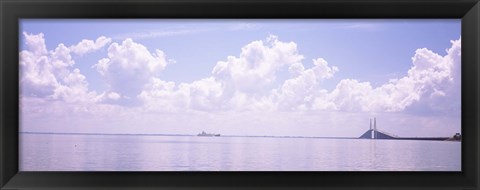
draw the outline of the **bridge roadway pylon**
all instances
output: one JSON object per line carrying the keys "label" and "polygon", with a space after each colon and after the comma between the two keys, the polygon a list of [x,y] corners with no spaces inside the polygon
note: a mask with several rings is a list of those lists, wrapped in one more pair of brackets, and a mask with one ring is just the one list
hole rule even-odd
{"label": "bridge roadway pylon", "polygon": [[358,138],[362,139],[393,139],[397,138],[397,136],[390,134],[377,130],[376,123],[376,118],[374,118],[372,124],[372,119],[370,119],[370,127],[368,131],[367,131]]}

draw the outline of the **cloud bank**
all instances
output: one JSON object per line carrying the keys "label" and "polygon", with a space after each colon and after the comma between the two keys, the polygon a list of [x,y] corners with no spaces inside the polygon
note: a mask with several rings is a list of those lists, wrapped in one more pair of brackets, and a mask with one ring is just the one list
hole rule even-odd
{"label": "cloud bank", "polygon": [[[241,48],[238,55],[227,56],[224,60],[219,60],[212,69],[211,76],[188,83],[179,83],[162,80],[161,75],[173,61],[168,59],[165,53],[158,49],[151,51],[145,46],[127,38],[121,42],[114,42],[109,38],[101,36],[94,41],[85,39],[74,45],[68,46],[59,43],[55,49],[47,50],[44,35],[24,33],[26,49],[20,52],[20,68],[21,98],[36,98],[45,101],[60,101],[72,103],[98,105],[111,105],[128,109],[140,109],[147,112],[175,112],[268,111],[337,111],[375,113],[384,112],[406,112],[459,113],[460,105],[460,75],[461,39],[451,41],[451,46],[446,51],[446,55],[442,56],[426,48],[417,49],[412,57],[411,67],[402,77],[390,79],[387,83],[373,87],[370,82],[351,78],[341,79],[333,90],[329,91],[322,87],[323,81],[330,79],[342,70],[319,57],[308,62],[299,51],[295,42],[285,42],[272,35],[263,40],[252,41]],[[99,93],[89,90],[85,75],[76,67],[72,54],[84,56],[88,53],[100,50],[107,46],[107,55],[91,67],[96,70],[108,87],[104,92]],[[290,74],[289,78],[281,80],[278,76],[281,72]],[[311,63],[311,67],[307,68],[306,63]],[[24,107],[34,106],[23,104]]]}
{"label": "cloud bank", "polygon": [[[225,134],[329,136],[354,136],[362,134],[368,127],[368,117],[377,116],[379,125],[383,129],[402,136],[411,136],[411,131],[415,130],[417,135],[431,136],[433,131],[439,131],[438,135],[447,136],[459,130],[461,101],[460,87],[461,39],[453,40],[443,55],[422,47],[413,52],[409,69],[397,78],[392,78],[383,84],[377,85],[354,78],[341,78],[337,75],[343,69],[320,57],[305,59],[294,41],[282,41],[279,37],[272,35],[262,40],[254,40],[240,47],[237,54],[224,57],[216,62],[208,76],[189,82],[170,81],[162,78],[164,72],[168,72],[169,66],[177,63],[162,50],[149,48],[133,39],[117,41],[101,36],[94,40],[84,39],[74,44],[60,44],[49,50],[45,44],[46,37],[43,33],[35,34],[23,33],[25,47],[20,53],[20,102],[22,131],[68,132],[135,133],[194,134],[204,130]],[[94,53],[101,56],[91,65],[79,69],[76,58],[89,56]],[[88,81],[105,82],[106,88],[99,91],[90,90]],[[327,90],[325,83],[334,81],[336,85]],[[101,80],[86,80],[93,76]]]}

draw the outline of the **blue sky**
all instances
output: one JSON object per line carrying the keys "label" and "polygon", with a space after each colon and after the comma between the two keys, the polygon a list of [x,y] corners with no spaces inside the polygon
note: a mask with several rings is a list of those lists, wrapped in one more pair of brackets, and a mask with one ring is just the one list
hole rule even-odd
{"label": "blue sky", "polygon": [[[47,52],[42,52],[47,56],[53,56],[52,52],[61,44],[70,49],[70,59],[75,62],[58,70],[49,70],[56,80],[50,86],[52,90],[50,95],[41,96],[34,85],[46,85],[47,82],[37,81],[27,77],[23,80],[30,85],[22,85],[23,90],[33,94],[21,94],[25,100],[22,106],[34,108],[38,104],[58,107],[75,104],[80,107],[70,109],[86,109],[96,105],[109,107],[101,109],[111,110],[134,117],[158,116],[159,110],[152,111],[144,107],[171,107],[170,103],[158,103],[164,100],[186,102],[186,107],[174,107],[160,113],[179,116],[196,104],[193,100],[199,100],[202,113],[195,112],[193,118],[208,113],[219,120],[231,119],[225,127],[210,127],[216,131],[227,133],[243,133],[247,134],[271,131],[268,127],[261,130],[257,127],[251,129],[233,130],[242,119],[232,119],[241,112],[272,114],[279,111],[278,106],[286,105],[286,112],[295,114],[319,112],[338,115],[357,114],[351,117],[365,118],[368,124],[368,117],[385,114],[389,118],[402,118],[413,122],[420,121],[425,122],[425,136],[436,123],[430,120],[438,120],[449,123],[449,127],[440,127],[431,135],[447,135],[460,131],[460,106],[435,107],[432,100],[425,100],[439,94],[445,98],[434,101],[459,101],[460,84],[446,81],[459,75],[450,74],[458,67],[447,61],[452,59],[446,50],[455,48],[451,40],[460,40],[460,19],[398,20],[196,20],[173,19],[169,20],[119,20],[23,19],[20,23],[20,31],[26,33],[20,35],[20,51],[29,51],[29,42],[39,39],[26,37],[42,34]],[[159,63],[157,68],[139,72],[146,77],[132,77],[131,72],[146,68],[135,64],[117,68],[113,66],[123,63],[111,51],[110,47],[117,43],[119,50],[127,46],[128,39],[139,48],[137,52],[143,52],[142,46],[152,55],[151,64]],[[396,95],[388,86],[392,80],[399,80],[407,76],[404,81],[411,81],[414,77],[416,63],[433,67],[438,67],[428,61],[445,63],[438,77],[426,83],[417,83],[423,79],[411,83],[418,96]],[[147,121],[142,127],[113,128],[108,126],[100,129],[92,127],[70,129],[66,131],[131,132],[191,133],[202,128],[200,126],[189,129],[152,129]],[[34,126],[33,122],[50,126],[52,114],[25,111],[25,127],[25,131],[45,131],[66,130],[60,126],[50,128]],[[102,36],[106,39],[99,47],[89,49],[87,53],[75,53],[71,48],[84,40],[95,40]],[[317,132],[317,136],[349,136],[363,131],[360,122],[353,131],[346,128],[336,129],[324,134]],[[90,94],[88,99],[96,101],[73,100],[59,95],[60,90]],[[403,106],[385,105],[381,102],[372,102],[368,93],[381,94],[386,96],[377,97],[399,102]],[[301,86],[305,92],[298,93],[299,85],[305,83],[309,68],[317,69],[315,83]],[[357,95],[350,94],[347,102],[341,91],[342,84],[357,89],[364,89]],[[236,64],[249,64],[250,58],[266,70],[237,69]],[[289,55],[284,59],[292,59],[281,65],[275,66],[280,59],[270,63],[263,55],[278,56],[283,54]],[[295,130],[290,126],[284,126],[277,134],[296,133],[303,135],[314,129]],[[38,63],[41,55],[31,56],[22,65],[26,68]],[[67,73],[75,73],[76,68],[80,77],[78,84],[65,79]],[[410,135],[404,127],[392,126],[389,130],[406,135]],[[287,68],[297,65],[298,61],[304,69],[293,74]],[[23,73],[23,76],[38,76],[44,72],[33,69],[31,73]],[[209,98],[192,96],[195,90],[200,91]],[[91,118],[91,125],[100,126],[99,118]],[[404,86],[402,82],[392,82],[397,90]],[[72,114],[68,118],[82,120],[84,116]],[[99,68],[99,60],[108,58],[103,68]],[[300,116],[294,120],[309,120],[312,116]],[[132,110],[147,109],[142,116]],[[184,96],[188,92],[188,100],[179,100],[177,96]],[[133,92],[127,90],[130,84],[137,86]],[[165,57],[155,55],[156,49],[164,53]],[[250,79],[259,80],[258,84],[245,82]],[[251,109],[252,105],[261,105],[262,109]],[[296,89],[293,98],[288,94],[292,89]],[[165,86],[169,81],[173,88],[167,90]],[[214,73],[214,68],[223,69],[219,74]],[[316,128],[311,124],[302,124],[307,128]],[[127,68],[131,68],[129,72],[117,74]],[[276,122],[262,119],[263,124]],[[220,114],[233,114],[220,119]],[[411,60],[414,56],[420,57],[417,62]],[[138,101],[131,100],[143,93]],[[47,64],[55,64],[51,57]],[[109,93],[115,100],[106,98]],[[183,82],[185,91],[180,90]],[[219,104],[212,110],[212,104]],[[236,58],[229,61],[228,56]],[[138,60],[128,57],[129,61]],[[177,108],[184,111],[179,113]]]}

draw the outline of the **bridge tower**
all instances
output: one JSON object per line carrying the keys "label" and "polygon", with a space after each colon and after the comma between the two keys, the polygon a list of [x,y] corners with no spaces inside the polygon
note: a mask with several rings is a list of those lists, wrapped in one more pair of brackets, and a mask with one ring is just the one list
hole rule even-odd
{"label": "bridge tower", "polygon": [[368,130],[358,138],[362,139],[395,139],[397,138],[395,135],[389,134],[385,132],[377,130],[376,121],[376,117],[372,118],[369,119],[369,130]]}
{"label": "bridge tower", "polygon": [[370,131],[370,138],[373,139],[375,138],[375,132],[373,131],[372,118],[370,118],[370,130],[367,131]]}

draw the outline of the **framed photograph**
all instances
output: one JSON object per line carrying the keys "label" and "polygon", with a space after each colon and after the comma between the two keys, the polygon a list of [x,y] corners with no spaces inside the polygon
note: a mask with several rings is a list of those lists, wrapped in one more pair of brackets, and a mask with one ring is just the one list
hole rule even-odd
{"label": "framed photograph", "polygon": [[231,189],[332,189],[478,189],[479,99],[479,5],[477,0],[455,1],[329,1],[311,0],[298,2],[280,1],[141,1],[2,1],[0,5],[1,18],[1,64],[0,189],[41,189],[58,188],[89,189],[208,188]]}

